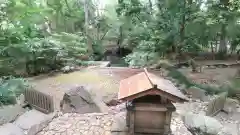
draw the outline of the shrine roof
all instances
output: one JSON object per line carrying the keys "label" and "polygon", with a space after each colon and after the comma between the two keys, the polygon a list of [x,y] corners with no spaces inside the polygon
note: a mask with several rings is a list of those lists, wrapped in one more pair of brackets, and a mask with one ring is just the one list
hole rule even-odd
{"label": "shrine roof", "polygon": [[144,71],[137,74],[129,77],[120,81],[119,91],[118,95],[118,99],[123,101],[127,101],[131,100],[147,95],[159,95],[165,97],[174,102],[180,102],[187,101],[187,97],[184,95],[182,93],[178,88],[174,86],[174,84],[170,81],[163,78],[150,73],[145,69],[144,70]]}

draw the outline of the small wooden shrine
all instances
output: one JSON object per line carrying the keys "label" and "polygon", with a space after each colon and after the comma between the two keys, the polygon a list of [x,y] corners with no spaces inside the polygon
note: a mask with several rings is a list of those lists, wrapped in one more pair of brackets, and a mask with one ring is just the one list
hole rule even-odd
{"label": "small wooden shrine", "polygon": [[160,134],[162,135],[171,133],[170,127],[171,119],[172,112],[176,110],[172,102],[182,102],[187,101],[187,98],[168,80],[162,78],[150,73],[144,68],[144,71],[121,81],[118,95],[118,99],[123,102],[126,102],[127,113],[126,120],[126,124],[129,130],[130,135],[134,135],[136,133],[141,133]]}

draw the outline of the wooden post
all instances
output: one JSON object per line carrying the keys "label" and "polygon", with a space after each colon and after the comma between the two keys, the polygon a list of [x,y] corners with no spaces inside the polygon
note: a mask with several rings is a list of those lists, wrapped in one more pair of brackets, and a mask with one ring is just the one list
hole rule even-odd
{"label": "wooden post", "polygon": [[135,123],[135,112],[136,111],[132,110],[130,112],[129,110],[130,120],[129,131],[130,135],[134,135],[135,131],[134,130],[135,125],[134,127]]}
{"label": "wooden post", "polygon": [[165,118],[164,131],[164,135],[168,135],[171,131],[170,131],[171,117],[171,113],[173,112],[167,111],[166,114]]}

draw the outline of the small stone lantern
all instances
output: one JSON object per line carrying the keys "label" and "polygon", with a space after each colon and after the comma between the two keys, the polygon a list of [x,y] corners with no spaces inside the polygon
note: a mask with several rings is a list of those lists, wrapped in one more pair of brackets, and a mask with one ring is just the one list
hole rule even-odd
{"label": "small stone lantern", "polygon": [[171,132],[170,126],[172,113],[176,110],[172,102],[182,102],[187,101],[187,98],[169,81],[150,73],[145,69],[143,70],[145,71],[135,75],[121,81],[118,95],[118,99],[122,101],[122,102],[126,102],[127,113],[126,120],[126,124],[129,130],[130,135],[134,135],[136,133],[145,133],[166,135]]}

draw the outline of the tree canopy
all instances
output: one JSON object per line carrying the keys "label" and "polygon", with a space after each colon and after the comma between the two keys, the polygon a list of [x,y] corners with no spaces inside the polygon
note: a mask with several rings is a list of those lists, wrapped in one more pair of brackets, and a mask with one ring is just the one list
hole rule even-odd
{"label": "tree canopy", "polygon": [[103,7],[102,0],[34,0],[30,1],[26,0],[6,0],[1,3],[0,22],[1,32],[0,45],[1,49],[0,62],[0,75],[18,75],[19,72],[30,75],[57,69],[61,67],[70,61],[74,62],[86,59],[101,60],[104,53],[106,41],[113,40],[115,45],[120,48],[127,48],[133,51],[123,59],[132,66],[142,66],[150,64],[159,59],[173,57],[182,56],[187,53],[196,53],[209,51],[218,54],[219,58],[223,58],[230,53],[239,53],[238,49],[240,40],[239,10],[240,4],[239,0],[185,0],[181,1],[175,0],[150,0],[146,1],[140,0],[124,0],[108,1]]}

